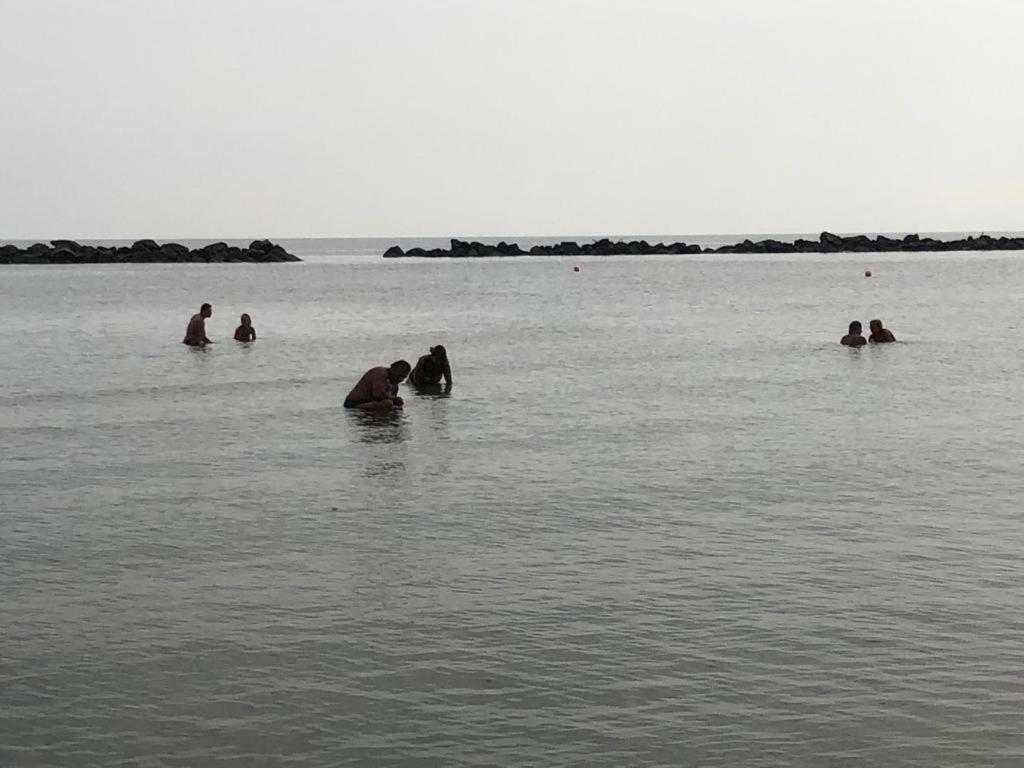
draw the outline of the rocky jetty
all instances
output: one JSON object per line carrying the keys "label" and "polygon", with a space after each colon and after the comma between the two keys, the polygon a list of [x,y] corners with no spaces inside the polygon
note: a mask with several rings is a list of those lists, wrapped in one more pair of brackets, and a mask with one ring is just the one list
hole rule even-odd
{"label": "rocky jetty", "polygon": [[604,239],[582,244],[572,241],[549,245],[538,245],[525,250],[515,243],[510,244],[503,241],[496,245],[452,239],[449,249],[433,249],[413,248],[406,251],[398,246],[391,247],[383,254],[384,258],[420,257],[439,258],[511,257],[525,255],[553,255],[557,256],[727,253],[758,254],[865,252],[986,251],[1001,250],[1024,250],[1024,237],[994,237],[982,235],[953,240],[940,240],[913,234],[897,239],[880,235],[873,238],[863,235],[844,237],[823,231],[817,240],[798,239],[792,242],[767,239],[754,242],[748,239],[736,244],[707,248],[683,242],[671,243],[649,243],[644,240],[624,242]]}
{"label": "rocky jetty", "polygon": [[0,245],[0,264],[85,264],[108,263],[191,263],[236,262],[262,263],[302,261],[282,247],[267,240],[257,240],[242,248],[219,242],[193,249],[177,243],[159,244],[152,240],[147,239],[138,241],[129,246],[104,246],[82,245],[72,240],[53,240],[48,243],[38,243],[22,248],[12,245]]}

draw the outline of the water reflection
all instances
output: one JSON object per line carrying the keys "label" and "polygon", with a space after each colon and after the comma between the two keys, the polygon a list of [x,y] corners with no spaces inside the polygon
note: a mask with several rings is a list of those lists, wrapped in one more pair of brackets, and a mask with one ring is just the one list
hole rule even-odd
{"label": "water reflection", "polygon": [[408,425],[403,410],[381,411],[374,412],[351,410],[350,414],[356,427],[358,441],[366,446],[362,450],[366,464],[363,476],[370,478],[388,477],[406,472],[406,444],[409,439]]}
{"label": "water reflection", "polygon": [[404,443],[409,439],[408,430],[403,410],[399,409],[387,411],[362,411],[353,409],[348,411],[357,427],[357,434],[360,442],[372,444],[393,444]]}
{"label": "water reflection", "polygon": [[451,386],[440,383],[431,385],[409,385],[409,389],[425,402],[419,410],[417,423],[423,423],[429,428],[429,432],[420,433],[423,441],[422,450],[417,450],[417,456],[425,473],[435,476],[441,476],[449,474],[451,470],[451,456],[447,446],[440,445],[450,441],[448,418],[449,405],[440,401],[451,398]]}
{"label": "water reflection", "polygon": [[418,396],[433,399],[441,399],[451,397],[451,386],[442,384],[422,384],[418,385],[410,383],[406,386]]}

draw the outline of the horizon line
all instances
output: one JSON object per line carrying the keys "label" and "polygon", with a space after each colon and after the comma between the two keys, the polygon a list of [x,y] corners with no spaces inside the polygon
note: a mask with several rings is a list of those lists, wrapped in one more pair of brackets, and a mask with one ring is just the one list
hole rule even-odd
{"label": "horizon line", "polygon": [[212,242],[231,240],[255,240],[259,239],[278,240],[409,240],[444,239],[475,240],[510,240],[516,238],[590,238],[596,239],[673,237],[694,239],[714,237],[733,237],[748,238],[753,235],[772,237],[787,236],[817,236],[824,232],[845,236],[915,234],[927,233],[936,235],[953,234],[999,234],[1024,233],[1024,229],[988,229],[943,230],[921,229],[889,230],[852,230],[830,229],[795,231],[780,231],[712,232],[683,234],[657,233],[584,234],[577,233],[499,235],[493,234],[453,235],[267,235],[256,237],[249,235],[223,235],[215,236],[193,235],[184,236],[130,235],[92,236],[12,237],[0,236],[0,243],[29,242],[50,242],[55,240],[90,241],[136,241],[148,239],[163,241],[194,240],[208,240]]}

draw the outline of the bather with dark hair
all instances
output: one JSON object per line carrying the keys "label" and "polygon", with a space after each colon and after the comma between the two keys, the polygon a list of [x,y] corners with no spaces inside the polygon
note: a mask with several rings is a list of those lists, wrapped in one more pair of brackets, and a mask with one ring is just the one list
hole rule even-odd
{"label": "bather with dark hair", "polygon": [[843,337],[840,342],[843,346],[856,347],[865,345],[869,342],[862,334],[862,324],[858,321],[854,321],[849,324],[848,334]]}
{"label": "bather with dark hair", "polygon": [[250,317],[247,313],[243,313],[240,318],[240,325],[235,329],[234,340],[241,342],[250,342],[256,340],[256,333],[251,321]]}
{"label": "bather with dark hair", "polygon": [[874,319],[870,321],[869,326],[871,333],[869,337],[869,342],[874,343],[891,343],[896,341],[894,334],[889,330],[884,327],[881,319]]}
{"label": "bather with dark hair", "polygon": [[386,367],[375,367],[366,372],[347,396],[343,404],[345,408],[372,411],[382,411],[403,407],[404,401],[398,394],[398,386],[408,375],[411,367],[407,361],[399,360]]}
{"label": "bather with dark hair", "polygon": [[212,306],[208,303],[203,303],[200,309],[200,312],[192,316],[188,324],[185,337],[183,343],[190,346],[201,347],[214,343],[206,336],[205,325],[205,320],[212,316]]}
{"label": "bather with dark hair", "polygon": [[419,386],[433,386],[439,384],[443,378],[446,387],[452,387],[452,374],[445,347],[440,344],[430,348],[429,354],[420,357],[409,376],[410,383]]}

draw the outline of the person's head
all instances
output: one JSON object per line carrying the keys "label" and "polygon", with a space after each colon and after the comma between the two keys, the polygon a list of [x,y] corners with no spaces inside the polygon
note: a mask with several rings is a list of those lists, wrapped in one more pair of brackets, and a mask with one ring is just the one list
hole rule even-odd
{"label": "person's head", "polygon": [[247,313],[243,313],[240,318],[241,325],[245,327],[251,327],[251,318]]}
{"label": "person's head", "polygon": [[203,303],[200,310],[200,315],[204,318],[208,318],[212,316],[212,306],[208,303]]}
{"label": "person's head", "polygon": [[861,335],[862,331],[862,324],[858,321],[854,321],[849,324],[849,328],[848,333],[851,335]]}
{"label": "person's head", "polygon": [[883,325],[881,319],[872,319],[869,323],[869,328],[872,333],[880,333],[883,329]]}
{"label": "person's head", "polygon": [[388,369],[388,377],[392,383],[397,384],[403,381],[409,374],[411,370],[410,364],[404,360],[398,360],[390,365]]}
{"label": "person's head", "polygon": [[430,355],[440,360],[447,360],[447,354],[446,350],[444,346],[439,344],[439,345],[430,348]]}

